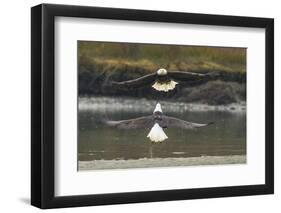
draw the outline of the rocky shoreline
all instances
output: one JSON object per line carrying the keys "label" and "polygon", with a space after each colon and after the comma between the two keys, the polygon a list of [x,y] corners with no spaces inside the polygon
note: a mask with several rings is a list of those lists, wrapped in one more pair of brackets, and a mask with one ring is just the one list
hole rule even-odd
{"label": "rocky shoreline", "polygon": [[105,160],[83,161],[78,161],[78,170],[81,171],[93,170],[110,169],[116,169],[139,168],[163,167],[177,167],[184,166],[213,165],[236,164],[246,164],[246,155],[235,155],[231,156],[203,156],[199,157],[179,158],[147,158],[127,160]]}

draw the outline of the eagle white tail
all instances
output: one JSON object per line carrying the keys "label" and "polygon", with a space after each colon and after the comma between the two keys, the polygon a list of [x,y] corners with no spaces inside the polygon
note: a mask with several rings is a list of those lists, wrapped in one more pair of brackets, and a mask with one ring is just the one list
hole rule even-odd
{"label": "eagle white tail", "polygon": [[160,83],[156,81],[156,82],[151,86],[155,89],[159,91],[163,91],[168,92],[169,90],[173,90],[178,83],[172,80],[166,83]]}
{"label": "eagle white tail", "polygon": [[168,138],[164,131],[163,131],[162,127],[160,127],[158,123],[155,123],[153,127],[151,129],[148,135],[146,136],[153,142],[161,142],[167,139]]}

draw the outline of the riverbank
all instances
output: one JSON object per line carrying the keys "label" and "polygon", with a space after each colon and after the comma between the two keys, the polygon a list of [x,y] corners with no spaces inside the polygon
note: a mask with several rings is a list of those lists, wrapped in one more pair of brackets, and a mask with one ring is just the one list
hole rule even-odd
{"label": "riverbank", "polygon": [[[144,98],[158,100],[165,100],[180,101],[188,103],[200,103],[212,105],[222,105],[241,102],[246,100],[246,48],[228,48],[172,45],[120,43],[102,42],[78,41],[78,92],[79,96],[106,96],[125,97]],[[175,89],[168,92],[158,92],[149,85],[143,85],[138,88],[117,88],[112,86],[111,81],[121,82],[138,78],[154,73],[160,68],[164,68],[170,71],[179,71],[203,73],[216,73],[217,78],[210,80],[188,81],[179,82]]]}
{"label": "riverbank", "polygon": [[188,166],[211,165],[235,164],[246,164],[246,155],[233,155],[231,156],[203,156],[199,157],[179,158],[145,158],[134,160],[105,160],[83,161],[78,161],[78,170],[81,171],[101,169],[116,169],[139,168],[163,167],[173,167]]}

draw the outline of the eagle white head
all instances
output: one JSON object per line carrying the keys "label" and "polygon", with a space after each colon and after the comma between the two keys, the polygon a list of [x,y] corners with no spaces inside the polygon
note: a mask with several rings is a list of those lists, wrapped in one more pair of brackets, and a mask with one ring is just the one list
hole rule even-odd
{"label": "eagle white head", "polygon": [[162,112],[161,106],[160,103],[157,103],[155,108],[153,112],[154,113],[158,111],[158,112]]}
{"label": "eagle white head", "polygon": [[[167,139],[168,137],[165,133],[162,127],[156,122],[151,129],[148,135],[147,136],[152,142],[156,143],[161,142]],[[157,103],[153,113],[158,112],[162,112],[161,106],[160,103]]]}
{"label": "eagle white head", "polygon": [[162,76],[167,75],[167,70],[163,68],[161,68],[157,70],[157,75],[158,75]]}
{"label": "eagle white head", "polygon": [[[156,80],[155,82],[152,86],[155,90],[167,92],[170,90],[173,90],[178,83],[178,82],[175,81],[171,79],[167,80],[169,81],[163,82]],[[168,71],[166,69],[162,68],[161,67],[158,71],[157,69],[157,75],[159,76],[163,76],[167,75]]]}

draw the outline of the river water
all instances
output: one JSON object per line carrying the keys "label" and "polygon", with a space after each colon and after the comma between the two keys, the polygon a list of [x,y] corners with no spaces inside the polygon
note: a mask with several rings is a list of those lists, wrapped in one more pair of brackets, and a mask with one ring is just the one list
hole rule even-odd
{"label": "river water", "polygon": [[162,107],[163,111],[166,115],[177,117],[188,121],[201,123],[214,122],[216,124],[194,130],[165,129],[168,139],[160,144],[151,144],[147,136],[149,130],[144,129],[138,130],[120,130],[104,126],[100,121],[105,119],[110,120],[118,120],[134,118],[151,114],[153,110],[146,108],[148,107],[136,108],[127,106],[123,108],[119,101],[115,103],[122,107],[116,108],[112,102],[109,106],[95,107],[79,107],[78,114],[78,124],[79,128],[78,145],[78,161],[106,160],[121,160],[151,158],[186,158],[191,157],[214,156],[246,155],[246,111],[212,110],[185,110],[177,111]]}

